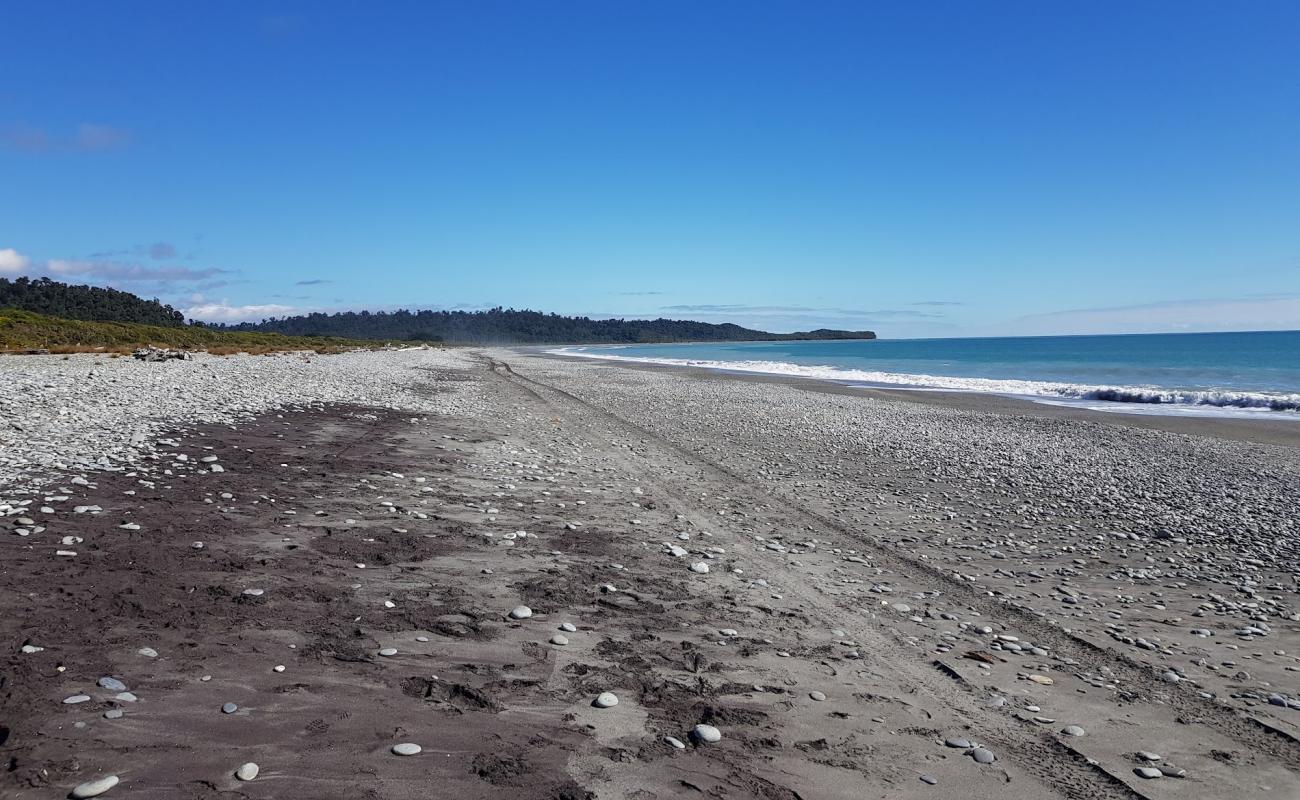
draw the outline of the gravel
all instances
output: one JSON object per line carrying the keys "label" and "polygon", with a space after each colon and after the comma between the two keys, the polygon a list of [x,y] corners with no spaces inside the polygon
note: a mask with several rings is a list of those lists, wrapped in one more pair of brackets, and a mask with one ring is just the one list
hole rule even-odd
{"label": "gravel", "polygon": [[[419,371],[465,366],[467,356],[455,351],[408,349],[382,352],[359,352],[325,356],[309,353],[223,357],[198,354],[191,360],[153,363],[94,355],[0,356],[0,416],[5,446],[0,452],[0,487],[32,487],[59,473],[81,472],[93,480],[92,471],[156,467],[154,438],[163,431],[204,423],[232,423],[275,408],[317,406],[330,403],[355,403],[435,414],[473,414],[475,386],[467,381],[434,396],[419,391]],[[187,463],[186,470],[210,470],[212,462]]]}

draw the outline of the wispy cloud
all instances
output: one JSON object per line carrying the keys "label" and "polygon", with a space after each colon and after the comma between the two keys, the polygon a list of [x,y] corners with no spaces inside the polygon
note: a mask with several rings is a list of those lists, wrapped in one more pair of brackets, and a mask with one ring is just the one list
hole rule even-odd
{"label": "wispy cloud", "polygon": [[332,280],[322,279],[313,279],[297,281],[294,285],[301,286],[310,286],[330,284],[334,282]]}
{"label": "wispy cloud", "polygon": [[1043,334],[1141,333],[1195,331],[1275,330],[1300,329],[1300,293],[1176,300],[1139,304],[1064,310],[1020,317],[1006,326],[1012,333]]}
{"label": "wispy cloud", "polygon": [[660,291],[620,291],[613,294],[620,296],[658,296],[666,294],[666,292]]}
{"label": "wispy cloud", "polygon": [[131,144],[134,136],[129,130],[103,124],[83,123],[70,132],[64,134],[52,133],[44,128],[26,125],[10,125],[0,128],[0,143],[11,149],[31,154],[40,154],[66,152],[92,153],[118,150]]}
{"label": "wispy cloud", "polygon": [[177,251],[174,245],[163,241],[159,241],[149,246],[148,251],[150,258],[157,260],[165,260],[177,257]]}
{"label": "wispy cloud", "polygon": [[218,275],[229,274],[228,270],[213,268],[194,269],[182,266],[151,267],[138,264],[107,261],[54,259],[46,262],[44,272],[51,276],[75,276],[110,281],[118,281],[130,283],[147,282],[201,281]]}
{"label": "wispy cloud", "polygon": [[940,318],[941,314],[910,309],[863,309],[790,305],[705,304],[682,304],[663,306],[664,311],[683,313],[732,314],[744,315],[765,314],[827,314],[868,318],[910,318],[927,319]]}
{"label": "wispy cloud", "polygon": [[945,307],[954,306],[963,306],[967,304],[959,301],[919,301],[908,304],[915,306]]}

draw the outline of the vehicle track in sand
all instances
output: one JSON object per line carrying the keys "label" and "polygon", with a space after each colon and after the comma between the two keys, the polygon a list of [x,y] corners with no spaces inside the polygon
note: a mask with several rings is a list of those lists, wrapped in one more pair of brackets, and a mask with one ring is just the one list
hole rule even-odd
{"label": "vehicle track in sand", "polygon": [[[905,555],[874,537],[810,508],[791,492],[744,477],[643,427],[546,382],[516,372],[509,363],[481,355],[485,372],[579,428],[599,420],[613,435],[634,439],[659,452],[635,459],[625,454],[630,467],[643,469],[656,458],[694,471],[718,490],[763,512],[762,523],[845,536],[869,553],[871,563],[919,586],[940,587],[945,597],[979,612],[985,620],[1050,648],[1055,656],[1069,660],[1071,669],[1094,671],[1107,667],[1125,693],[1126,706],[1152,708],[1184,725],[1204,729],[1206,738],[1225,737],[1254,756],[1300,772],[1300,741],[1263,721],[1182,687],[1163,682],[1156,670],[1123,654],[1070,634],[1020,605],[996,598],[945,571]],[[862,603],[831,597],[803,582],[791,581],[786,594],[796,594],[805,613],[822,616],[827,625],[844,627],[910,685],[952,709],[970,725],[970,731],[1014,761],[1063,798],[1161,797],[1160,787],[1104,766],[1042,727],[987,704],[988,692],[969,680],[946,659],[913,644],[918,631],[887,616],[863,614]],[[698,493],[699,486],[669,474],[644,471],[647,484],[658,486],[671,501],[671,509],[704,528],[719,522],[694,504],[675,500]]]}

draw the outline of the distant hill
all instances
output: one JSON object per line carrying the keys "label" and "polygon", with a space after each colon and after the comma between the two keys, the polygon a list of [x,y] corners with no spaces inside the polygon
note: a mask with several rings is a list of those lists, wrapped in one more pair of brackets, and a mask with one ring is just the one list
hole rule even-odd
{"label": "distant hill", "polygon": [[316,313],[221,327],[226,330],[273,332],[295,336],[331,336],[377,340],[426,341],[481,344],[616,343],[653,343],[695,341],[763,341],[813,339],[875,339],[872,331],[845,331],[822,329],[806,332],[779,334],[745,328],[737,325],[663,319],[650,320],[594,319],[498,307],[483,311],[420,311]]}
{"label": "distant hill", "polygon": [[0,278],[0,308],[13,308],[66,319],[129,323],[169,327],[182,326],[185,322],[184,315],[179,311],[156,300],[146,300],[128,292],[113,289],[63,283],[45,278],[34,279],[20,277],[13,280]]}

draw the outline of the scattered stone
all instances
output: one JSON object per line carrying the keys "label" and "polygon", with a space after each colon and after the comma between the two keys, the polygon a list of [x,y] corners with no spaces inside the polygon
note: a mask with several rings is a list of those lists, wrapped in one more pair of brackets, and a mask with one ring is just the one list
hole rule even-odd
{"label": "scattered stone", "polygon": [[256,778],[261,770],[255,762],[247,762],[238,767],[234,774],[240,781],[250,781]]}
{"label": "scattered stone", "polygon": [[222,705],[221,709],[222,713],[229,714],[234,714],[238,709],[238,705],[232,702],[227,702]]}
{"label": "scattered stone", "polygon": [[611,692],[603,692],[596,697],[593,704],[599,708],[609,708],[618,705],[619,701],[618,697]]}
{"label": "scattered stone", "polygon": [[107,792],[119,783],[119,778],[115,775],[110,775],[82,783],[75,787],[70,796],[79,800],[96,797]]}
{"label": "scattered stone", "polygon": [[124,683],[119,680],[108,676],[100,678],[97,683],[100,687],[111,691],[120,692],[124,691],[128,688]]}
{"label": "scattered stone", "polygon": [[990,751],[982,747],[976,747],[971,752],[971,756],[977,763],[984,764],[990,764],[996,761],[996,756]]}
{"label": "scattered stone", "polygon": [[722,735],[718,728],[705,724],[698,724],[692,729],[691,738],[698,742],[707,743],[715,743],[721,741]]}
{"label": "scattered stone", "polygon": [[527,606],[521,605],[512,609],[509,613],[509,617],[516,620],[521,620],[529,618],[533,616],[533,610]]}
{"label": "scattered stone", "polygon": [[551,644],[559,646],[564,646],[569,644],[569,640],[561,634],[556,634],[549,639]]}
{"label": "scattered stone", "polygon": [[414,743],[405,742],[396,744],[391,747],[391,752],[396,755],[401,756],[411,756],[419,754],[422,750],[421,746]]}

